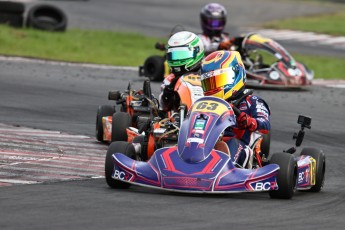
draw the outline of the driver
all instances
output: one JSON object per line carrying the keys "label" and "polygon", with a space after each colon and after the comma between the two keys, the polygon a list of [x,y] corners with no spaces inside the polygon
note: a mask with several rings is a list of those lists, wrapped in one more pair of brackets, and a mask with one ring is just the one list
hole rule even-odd
{"label": "driver", "polygon": [[200,21],[203,33],[198,35],[202,41],[204,45],[205,50],[205,54],[207,55],[214,51],[219,50],[228,50],[231,48],[232,42],[229,37],[228,33],[223,32],[226,24],[227,12],[224,6],[217,3],[210,3],[202,7],[200,14]]}
{"label": "driver", "polygon": [[178,109],[174,107],[180,104],[180,99],[178,95],[174,90],[175,84],[181,75],[188,73],[196,72],[200,70],[201,62],[204,57],[204,47],[201,41],[197,35],[191,32],[186,31],[182,31],[176,33],[170,37],[168,41],[167,52],[166,51],[167,62],[171,72],[168,76],[166,76],[161,86],[161,93],[159,97],[161,107],[163,111],[169,111]]}
{"label": "driver", "polygon": [[232,106],[237,105],[234,109],[241,113],[236,115],[237,124],[235,128],[226,128],[223,139],[226,143],[232,154],[232,158],[237,166],[245,168],[251,168],[251,160],[253,156],[253,151],[250,147],[253,142],[262,134],[267,134],[270,129],[270,111],[268,106],[264,100],[258,96],[252,94],[253,91],[245,90],[246,78],[245,69],[238,51],[215,51],[206,57],[203,61],[201,67],[201,81],[203,90],[205,96],[213,96],[221,98],[229,102]]}

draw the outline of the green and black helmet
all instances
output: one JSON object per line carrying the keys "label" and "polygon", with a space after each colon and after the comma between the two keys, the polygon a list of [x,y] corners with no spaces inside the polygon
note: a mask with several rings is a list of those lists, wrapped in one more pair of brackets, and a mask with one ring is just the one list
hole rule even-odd
{"label": "green and black helmet", "polygon": [[201,41],[197,35],[191,32],[186,31],[178,32],[171,36],[168,42],[167,55],[167,62],[172,73],[176,75],[182,75],[188,72],[198,71],[201,65],[201,62],[204,57],[204,47]]}

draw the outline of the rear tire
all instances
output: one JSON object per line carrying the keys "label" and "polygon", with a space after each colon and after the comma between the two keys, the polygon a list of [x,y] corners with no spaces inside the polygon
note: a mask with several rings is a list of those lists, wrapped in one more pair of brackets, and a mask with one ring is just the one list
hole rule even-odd
{"label": "rear tire", "polygon": [[289,199],[292,198],[296,190],[297,172],[297,163],[293,156],[294,155],[292,155],[288,153],[276,153],[271,156],[270,164],[278,164],[280,168],[278,172],[277,181],[278,186],[278,190],[273,190],[269,191],[269,194],[271,198],[285,199]]}
{"label": "rear tire", "polygon": [[115,112],[115,107],[113,106],[107,105],[103,105],[98,107],[96,119],[96,136],[97,140],[103,142],[103,137],[104,131],[103,133],[102,117],[107,116],[112,116]]}
{"label": "rear tire", "polygon": [[135,150],[132,144],[130,144],[126,142],[118,141],[119,142],[115,142],[111,143],[108,149],[105,162],[105,173],[106,183],[107,183],[109,187],[114,188],[121,189],[125,189],[129,188],[131,184],[115,179],[111,178],[114,172],[114,160],[112,156],[115,153],[121,153],[133,159],[135,158]]}
{"label": "rear tire", "polygon": [[124,112],[118,112],[113,115],[112,122],[112,142],[117,141],[128,141],[128,137],[126,129],[132,125],[132,119],[130,115],[128,113]]}
{"label": "rear tire", "polygon": [[316,180],[315,185],[311,187],[308,191],[315,192],[319,192],[322,190],[324,183],[325,176],[326,162],[325,156],[322,150],[317,149],[313,148],[304,148],[301,153],[300,155],[307,155],[313,157],[316,161]]}
{"label": "rear tire", "polygon": [[162,81],[164,77],[164,64],[165,58],[161,56],[155,55],[156,56],[151,56],[149,57],[145,60],[143,68],[144,68],[144,75],[150,79],[152,81]]}

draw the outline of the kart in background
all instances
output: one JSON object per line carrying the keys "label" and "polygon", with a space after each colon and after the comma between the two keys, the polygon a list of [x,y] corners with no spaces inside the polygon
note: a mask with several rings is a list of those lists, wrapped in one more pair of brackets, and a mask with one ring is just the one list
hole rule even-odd
{"label": "kart in background", "polygon": [[[129,82],[128,89],[121,93],[120,91],[110,91],[108,95],[109,100],[115,101],[115,105],[102,105],[98,107],[96,118],[96,137],[98,141],[109,143],[113,141],[127,141],[128,137],[127,132],[127,127],[137,127],[137,116],[146,117],[150,116],[150,113],[154,112],[158,113],[158,110],[154,111],[150,108],[158,108],[158,102],[151,92],[150,82],[146,80],[143,83],[143,89],[137,91],[132,89]],[[120,105],[120,111],[116,112],[116,105]]]}
{"label": "kart in background", "polygon": [[[322,151],[314,148],[304,148],[299,155],[294,155],[296,150],[294,147],[282,152],[273,154],[269,160],[262,161],[263,165],[252,163],[252,168],[244,169],[235,166],[228,152],[220,138],[225,128],[235,125],[236,121],[234,112],[229,104],[224,100],[213,97],[202,97],[195,102],[182,124],[179,132],[177,145],[164,148],[157,149],[147,162],[135,160],[135,152],[128,142],[114,142],[110,145],[106,156],[105,167],[105,175],[107,184],[113,188],[128,188],[132,185],[136,185],[177,192],[194,193],[224,193],[257,192],[267,191],[272,198],[290,199],[294,194],[296,189],[318,192],[323,188],[325,169],[325,156]],[[296,146],[300,146],[304,137],[304,128],[310,128],[311,118],[299,116],[298,123],[302,125],[299,133],[295,134]],[[252,160],[254,162],[258,160],[256,155]]]}
{"label": "kart in background", "polygon": [[291,88],[298,89],[311,85],[314,75],[313,71],[309,70],[305,65],[297,61],[287,52],[285,48],[275,41],[269,38],[267,38],[255,33],[250,33],[244,36],[235,38],[235,42],[234,49],[240,52],[246,69],[247,79],[247,87],[264,88],[278,88],[287,89]]}
{"label": "kart in background", "polygon": [[[234,43],[230,50],[239,51],[241,55],[246,68],[247,80],[247,87],[252,88],[268,88],[291,89],[300,89],[305,87],[311,85],[314,74],[312,70],[308,69],[306,65],[296,61],[280,44],[270,38],[266,38],[256,33],[249,33],[249,34],[231,39]],[[139,76],[144,76],[153,81],[162,81],[165,76],[169,74],[169,69],[166,60],[165,54],[161,56],[157,55],[148,57],[145,61],[143,66],[139,66]],[[155,48],[165,52],[165,45],[160,43],[156,43]]]}

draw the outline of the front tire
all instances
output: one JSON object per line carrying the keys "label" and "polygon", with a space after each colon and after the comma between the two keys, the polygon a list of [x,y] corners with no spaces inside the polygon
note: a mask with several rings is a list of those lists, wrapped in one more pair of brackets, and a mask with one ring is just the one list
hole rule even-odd
{"label": "front tire", "polygon": [[313,157],[316,161],[316,180],[315,185],[311,187],[308,191],[315,192],[319,192],[322,190],[324,183],[325,176],[326,162],[325,156],[322,150],[317,149],[313,148],[304,148],[301,153],[300,155],[305,155]]}
{"label": "front tire", "polygon": [[115,112],[115,107],[113,106],[107,105],[103,105],[98,107],[96,119],[96,136],[97,140],[103,142],[103,134],[104,134],[103,130],[102,117],[108,116],[112,116]]}
{"label": "front tire", "polygon": [[125,189],[129,188],[131,184],[115,179],[111,178],[114,172],[114,160],[112,156],[115,153],[121,153],[131,158],[131,159],[135,159],[135,150],[133,145],[126,142],[121,141],[117,141],[110,144],[106,155],[105,166],[105,175],[106,183],[107,183],[109,187],[119,189]]}
{"label": "front tire", "polygon": [[280,168],[278,172],[277,181],[278,186],[278,190],[273,190],[269,191],[269,194],[271,198],[285,199],[291,199],[293,196],[296,190],[297,172],[297,163],[293,156],[294,155],[292,155],[288,153],[276,153],[271,156],[270,164],[278,164]]}

